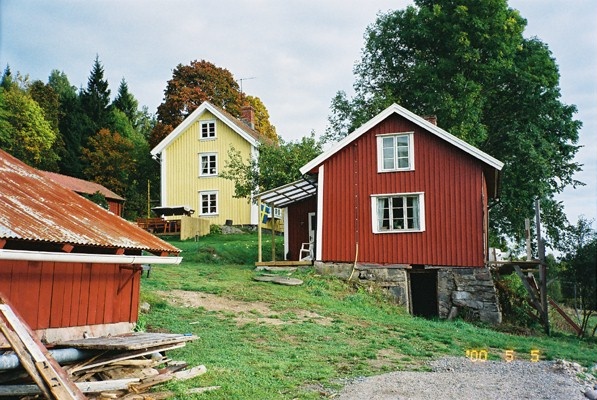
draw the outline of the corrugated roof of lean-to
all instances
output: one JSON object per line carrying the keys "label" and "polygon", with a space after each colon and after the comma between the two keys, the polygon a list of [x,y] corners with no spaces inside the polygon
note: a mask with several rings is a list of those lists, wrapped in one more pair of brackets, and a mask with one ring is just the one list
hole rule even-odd
{"label": "corrugated roof of lean-to", "polygon": [[122,248],[126,250],[144,250],[156,254],[178,254],[180,250],[150,233],[104,209],[47,177],[40,171],[25,164],[4,151],[0,149],[0,239],[55,243],[66,243],[76,246]]}

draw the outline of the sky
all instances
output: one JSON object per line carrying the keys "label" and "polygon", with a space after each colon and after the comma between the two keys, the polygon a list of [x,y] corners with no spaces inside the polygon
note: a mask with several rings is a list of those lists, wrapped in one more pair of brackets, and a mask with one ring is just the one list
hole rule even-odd
{"label": "sky", "polygon": [[[65,72],[72,85],[85,88],[96,54],[102,62],[113,97],[123,77],[127,82],[131,93],[154,114],[162,99],[167,82],[176,66],[204,59],[230,71],[242,84],[244,93],[259,97],[268,108],[270,120],[284,140],[296,140],[314,131],[318,136],[324,133],[332,97],[340,90],[352,93],[354,63],[360,59],[365,28],[374,22],[378,13],[404,8],[411,0],[229,0],[207,1],[177,0],[0,0],[0,66],[45,82],[53,68]],[[536,36],[548,45],[560,68],[562,101],[578,107],[575,118],[583,122],[576,161],[584,165],[583,171],[574,177],[587,186],[567,190],[557,198],[563,202],[570,223],[575,223],[580,215],[597,221],[597,23],[597,0],[509,0],[510,7],[517,9],[528,22],[525,37]]]}

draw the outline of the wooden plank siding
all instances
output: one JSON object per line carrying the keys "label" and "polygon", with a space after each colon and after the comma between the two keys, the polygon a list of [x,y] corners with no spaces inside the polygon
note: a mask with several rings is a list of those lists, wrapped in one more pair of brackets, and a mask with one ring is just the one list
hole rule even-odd
{"label": "wooden plank siding", "polygon": [[287,207],[289,226],[285,227],[288,233],[289,250],[287,256],[287,260],[298,260],[302,243],[309,243],[308,220],[308,214],[312,212],[316,212],[317,204],[316,196],[314,196],[291,204]]}
{"label": "wooden plank siding", "polygon": [[126,322],[136,322],[138,314],[140,275],[138,270],[125,269],[115,264],[100,264],[12,261],[0,261],[0,292],[6,296],[32,329],[58,328]]}
{"label": "wooden plank siding", "polygon": [[[243,161],[250,157],[251,151],[251,145],[222,121],[218,120],[214,115],[206,111],[196,122],[192,124],[163,151],[162,158],[162,206],[187,205],[196,211],[194,216],[209,219],[212,224],[224,225],[227,220],[232,220],[235,225],[251,224],[251,203],[244,198],[234,198],[234,182],[223,178],[219,174],[223,171],[228,160],[228,152],[232,147],[241,152]],[[199,195],[200,191],[218,191],[218,216],[202,216],[199,201]],[[217,153],[217,176],[199,177],[199,153]],[[216,120],[216,138],[200,140],[200,122]]]}
{"label": "wooden plank siding", "polygon": [[[323,231],[322,261],[354,262],[357,241],[359,245],[358,261],[365,263],[394,264],[411,264],[472,267],[484,265],[484,208],[486,204],[486,191],[482,168],[478,160],[458,149],[398,115],[392,115],[324,162]],[[409,193],[424,192],[425,200],[425,223],[427,229],[423,232],[373,234],[372,226],[371,194]],[[377,173],[377,149],[376,134],[413,132],[414,158],[415,171]]]}

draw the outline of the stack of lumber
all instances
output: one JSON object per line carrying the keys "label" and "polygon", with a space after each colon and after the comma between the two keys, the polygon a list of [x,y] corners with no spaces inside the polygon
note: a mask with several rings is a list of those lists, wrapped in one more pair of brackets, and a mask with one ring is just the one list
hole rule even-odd
{"label": "stack of lumber", "polygon": [[[174,395],[170,391],[150,392],[157,385],[167,382],[191,379],[205,373],[207,369],[202,365],[190,368],[185,362],[174,361],[166,356],[167,351],[185,346],[186,342],[197,339],[197,336],[176,334],[154,333],[133,333],[116,336],[83,339],[56,344],[57,348],[63,347],[80,350],[83,357],[74,363],[61,366],[20,317],[9,305],[0,301],[0,334],[5,336],[11,347],[4,355],[14,353],[18,358],[21,367],[0,372],[0,397],[19,398],[23,399],[42,398],[63,400],[106,399],[124,399],[128,400],[155,399],[166,399]],[[194,389],[194,391],[214,390],[214,387]]]}

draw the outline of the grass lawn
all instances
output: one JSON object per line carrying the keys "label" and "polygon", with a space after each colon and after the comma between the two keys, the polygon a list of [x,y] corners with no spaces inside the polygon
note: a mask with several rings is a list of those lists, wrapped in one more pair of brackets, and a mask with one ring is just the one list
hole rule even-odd
{"label": "grass lawn", "polygon": [[[425,361],[446,355],[465,356],[466,350],[485,350],[489,359],[502,360],[506,350],[513,350],[515,358],[529,360],[534,349],[542,360],[562,358],[589,366],[597,361],[597,342],[593,340],[580,340],[571,335],[557,334],[550,336],[515,336],[461,321],[428,320],[410,316],[402,308],[391,303],[376,289],[351,285],[332,277],[318,275],[311,269],[291,274],[305,282],[302,286],[290,287],[251,280],[256,274],[253,264],[256,258],[256,234],[238,235],[210,235],[195,242],[170,240],[172,244],[182,249],[184,260],[180,266],[153,266],[150,278],[142,278],[142,300],[151,303],[151,312],[141,316],[140,325],[149,331],[161,331],[195,334],[201,338],[169,354],[173,359],[187,361],[191,366],[205,364],[208,372],[203,376],[184,382],[170,384],[168,388],[178,393],[178,399],[317,399],[328,396],[341,388],[343,378],[372,375],[397,370],[426,370]],[[189,388],[221,385],[218,390],[195,395],[184,394]],[[200,302],[193,306],[172,303],[183,295]],[[269,238],[265,238],[264,254],[270,254]]]}

